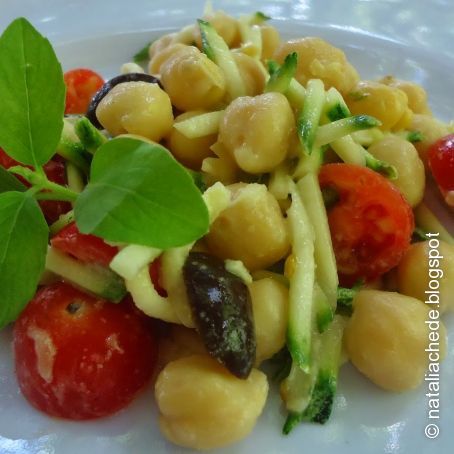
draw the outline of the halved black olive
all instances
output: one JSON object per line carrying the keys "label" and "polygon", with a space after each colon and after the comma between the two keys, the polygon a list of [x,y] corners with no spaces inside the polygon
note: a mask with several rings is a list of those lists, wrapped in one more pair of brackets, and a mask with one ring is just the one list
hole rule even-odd
{"label": "halved black olive", "polygon": [[151,83],[157,83],[162,89],[162,86],[158,78],[144,73],[130,73],[117,76],[105,82],[103,86],[99,89],[92,99],[90,103],[87,111],[86,116],[95,127],[99,129],[103,129],[96,116],[96,109],[100,102],[107,94],[113,87],[121,83],[128,82],[135,82],[139,81]]}
{"label": "halved black olive", "polygon": [[206,253],[192,252],[188,257],[183,268],[184,281],[186,285],[188,297],[197,329],[209,353],[228,368],[231,373],[240,378],[247,378],[255,362],[256,350],[255,332],[252,314],[252,306],[248,288],[242,280],[226,270],[223,261]]}

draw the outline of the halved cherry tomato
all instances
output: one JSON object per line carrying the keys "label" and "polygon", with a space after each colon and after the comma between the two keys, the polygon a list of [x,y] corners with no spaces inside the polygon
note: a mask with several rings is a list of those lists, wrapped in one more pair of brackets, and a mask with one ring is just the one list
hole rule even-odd
{"label": "halved cherry tomato", "polygon": [[338,202],[328,210],[328,217],[341,285],[350,286],[361,279],[372,280],[396,266],[409,246],[412,233],[414,229],[414,220],[411,208],[397,188],[381,175],[367,168],[348,164],[327,164],[322,167],[319,177],[321,187],[334,189],[339,198]]}
{"label": "halved cherry tomato", "polygon": [[[83,262],[90,263],[96,263],[108,267],[113,258],[118,252],[118,248],[109,245],[100,238],[93,235],[82,234],[78,229],[74,222],[64,228],[51,239],[52,246],[78,259]],[[158,257],[149,267],[150,277],[157,292],[162,296],[168,296],[165,290],[160,284],[160,271],[161,267],[160,260]]]}
{"label": "halved cherry tomato", "polygon": [[[447,202],[454,206],[454,134],[451,134],[440,139],[430,146],[428,153],[428,158],[429,166],[442,194],[447,198]],[[449,192],[453,192],[450,198],[447,197]]]}
{"label": "halved cherry tomato", "polygon": [[92,98],[95,94],[102,86],[104,82],[103,78],[98,74],[90,69],[83,68],[79,68],[68,71],[64,74],[64,78],[67,90],[66,93],[66,103],[65,114],[81,114],[85,113]]}
{"label": "halved cherry tomato", "polygon": [[51,239],[52,246],[78,259],[83,262],[96,263],[108,267],[113,258],[118,252],[118,248],[109,245],[97,236],[81,234],[74,222],[66,226]]}
{"label": "halved cherry tomato", "polygon": [[[40,205],[46,219],[49,224],[54,222],[63,214],[71,210],[71,205],[69,202],[59,201],[49,201],[45,200],[39,202]],[[66,174],[64,162],[56,155],[54,158],[43,166],[44,171],[50,181],[62,185],[66,185]],[[14,166],[22,165],[5,153],[3,149],[0,148],[0,164],[3,168],[8,169]],[[17,177],[25,186],[30,187],[29,183],[21,177]]]}
{"label": "halved cherry tomato", "polygon": [[157,359],[157,344],[153,322],[137,311],[129,299],[118,304],[114,304],[97,299],[63,283],[58,283],[41,289],[28,305],[14,325],[14,344],[16,373],[21,391],[30,403],[40,410],[50,415],[77,420],[95,418],[111,414],[126,406],[151,378]]}

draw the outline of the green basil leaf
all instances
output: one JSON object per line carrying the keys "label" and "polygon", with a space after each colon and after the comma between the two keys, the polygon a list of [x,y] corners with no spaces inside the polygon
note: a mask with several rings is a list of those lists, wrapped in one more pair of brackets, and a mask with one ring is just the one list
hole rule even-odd
{"label": "green basil leaf", "polygon": [[0,193],[11,191],[25,191],[26,187],[15,177],[2,167],[0,165]]}
{"label": "green basil leaf", "polygon": [[128,138],[120,138],[109,141],[98,149],[92,162],[90,182],[78,198],[75,207],[75,218],[81,232],[95,234],[109,241],[143,245],[164,249],[184,245],[201,237],[208,231],[208,211],[201,194],[188,173],[162,146]]}
{"label": "green basil leaf", "polygon": [[0,328],[17,318],[17,317],[34,294],[44,268],[48,239],[48,227],[37,202],[29,193],[19,192],[4,192],[0,196]]}
{"label": "green basil leaf", "polygon": [[0,81],[1,104],[0,115],[0,145],[8,155],[22,163],[36,167],[43,165],[52,157],[59,142],[62,129],[65,100],[65,86],[61,67],[49,41],[40,35],[26,19],[20,18],[12,22],[0,37]]}

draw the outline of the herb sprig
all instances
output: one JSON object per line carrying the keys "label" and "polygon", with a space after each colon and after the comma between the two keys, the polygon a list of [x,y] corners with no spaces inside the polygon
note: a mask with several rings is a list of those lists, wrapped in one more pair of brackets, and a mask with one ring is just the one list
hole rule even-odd
{"label": "herb sprig", "polygon": [[[9,25],[0,38],[0,92],[2,96],[2,108],[0,112],[0,145],[9,156],[21,164],[6,171],[0,167],[0,328],[16,319],[34,294],[44,269],[49,236],[49,229],[37,200],[61,200],[75,202],[75,222],[82,233],[91,233],[111,241],[151,246],[163,249],[184,245],[201,237],[208,231],[208,212],[200,192],[189,173],[178,163],[164,147],[134,139],[124,138],[114,139],[100,146],[93,157],[88,185],[80,194],[48,180],[43,167],[55,154],[62,132],[66,89],[61,66],[50,43],[25,18],[18,18]],[[30,184],[28,189],[12,174],[19,175]]]}

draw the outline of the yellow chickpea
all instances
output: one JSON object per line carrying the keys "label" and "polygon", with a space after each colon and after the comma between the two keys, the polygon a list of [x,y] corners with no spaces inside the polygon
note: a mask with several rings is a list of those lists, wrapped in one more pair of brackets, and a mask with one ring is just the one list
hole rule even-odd
{"label": "yellow chickpea", "polygon": [[246,88],[246,94],[249,96],[254,96],[263,92],[266,82],[266,74],[261,63],[257,60],[248,55],[241,53],[235,53],[233,55]]}
{"label": "yellow chickpea", "polygon": [[165,437],[175,444],[185,447],[200,450],[219,448],[240,440],[251,432],[264,407],[268,392],[267,377],[260,371],[254,368],[247,379],[239,379],[231,374],[215,360],[205,355],[196,355],[172,361],[163,370],[158,377],[155,387],[155,395],[160,413],[160,428]]}
{"label": "yellow chickpea", "polygon": [[398,172],[398,178],[392,182],[402,193],[411,206],[414,207],[420,203],[424,195],[425,183],[425,173],[424,166],[414,146],[409,142],[397,136],[388,136],[370,146],[368,151],[377,158],[395,166]]}
{"label": "yellow chickpea", "polygon": [[345,329],[344,338],[346,349],[351,362],[366,376],[377,385],[384,389],[392,391],[404,391],[418,387],[423,380],[428,364],[428,354],[425,350],[429,345],[429,341],[438,342],[440,351],[440,358],[443,357],[445,346],[445,326],[440,322],[437,337],[429,340],[429,327],[426,322],[429,318],[429,309],[416,299],[396,293],[373,290],[361,290],[354,299],[354,312]]}
{"label": "yellow chickpea", "polygon": [[411,112],[408,107],[407,95],[402,91],[394,87],[385,85],[374,81],[361,81],[346,95],[345,100],[352,113],[356,115],[365,114],[373,116],[380,120],[382,123],[381,129],[385,130],[398,129],[402,129],[409,126],[411,119]]}
{"label": "yellow chickpea", "polygon": [[[203,18],[210,23],[227,44],[229,48],[238,47],[241,41],[241,37],[239,29],[238,21],[233,17],[220,10],[219,10]],[[197,26],[194,31],[194,39],[199,49],[203,48],[202,47],[200,32],[199,28]]]}
{"label": "yellow chickpea", "polygon": [[160,337],[159,344],[158,370],[162,370],[162,368],[170,362],[182,358],[198,354],[207,354],[206,349],[199,335],[196,330],[180,325],[176,325],[172,324],[167,332]]}
{"label": "yellow chickpea", "polygon": [[225,78],[220,68],[205,55],[199,51],[192,53],[176,53],[164,62],[161,67],[161,81],[173,104],[180,110],[185,111],[204,109],[210,109],[221,101],[225,94],[226,84]]}
{"label": "yellow chickpea", "polygon": [[231,184],[238,180],[240,171],[236,163],[232,157],[222,144],[219,141],[211,146],[211,150],[215,153],[216,157],[208,157],[203,160],[201,170],[203,171],[206,183],[211,185],[219,181],[226,185]]}
{"label": "yellow chickpea", "polygon": [[448,129],[445,124],[434,118],[428,115],[418,114],[414,115],[409,129],[413,131],[419,131],[422,135],[422,140],[414,144],[419,154],[419,155],[425,166],[427,169],[427,153],[430,146],[441,137],[443,137],[449,133]]}
{"label": "yellow chickpea", "polygon": [[[215,134],[207,136],[189,139],[175,128],[173,128],[167,140],[167,146],[175,157],[179,161],[184,165],[194,170],[200,170],[203,160],[208,157],[214,155],[210,148],[217,141],[217,135]],[[202,111],[190,111],[182,114],[175,118],[175,123],[179,122],[200,114],[205,113]]]}
{"label": "yellow chickpea", "polygon": [[[413,244],[406,253],[397,268],[397,285],[399,292],[418,299],[422,301],[435,301],[434,305],[437,310],[436,304],[439,298],[440,305],[439,309],[443,312],[454,309],[454,246],[438,240],[434,237],[429,245],[429,241]],[[432,286],[439,286],[436,290],[440,292],[437,294],[424,293],[431,290],[430,281],[432,281]],[[435,257],[437,254],[444,258]]]}
{"label": "yellow chickpea", "polygon": [[391,76],[387,76],[380,80],[381,84],[382,83],[399,89],[406,93],[408,100],[408,105],[411,110],[415,113],[420,114],[426,114],[430,115],[431,113],[430,109],[427,103],[427,94],[423,87],[415,83],[408,81],[397,79]]}
{"label": "yellow chickpea", "polygon": [[277,29],[271,25],[265,24],[260,26],[261,35],[262,41],[262,56],[261,54],[262,61],[266,62],[266,60],[272,59],[274,54],[281,43],[280,35]]}
{"label": "yellow chickpea", "polygon": [[151,59],[158,53],[165,49],[166,47],[175,42],[175,41],[177,34],[175,33],[170,33],[162,36],[158,39],[152,42],[150,46],[148,52],[150,60]]}
{"label": "yellow chickpea", "polygon": [[290,40],[283,43],[279,46],[274,55],[274,59],[282,63],[287,55],[293,52],[298,53],[298,64],[295,78],[305,86],[309,79],[318,78],[324,82],[326,89],[334,87],[342,93],[346,93],[353,89],[359,80],[359,76],[355,69],[347,60],[343,51],[337,48],[320,38],[310,37],[305,38]]}
{"label": "yellow chickpea", "polygon": [[126,82],[117,85],[102,99],[96,110],[96,115],[102,126],[114,136],[127,133],[143,136],[153,141],[158,142],[171,131],[173,123],[172,106],[168,95],[156,84],[141,82]]}
{"label": "yellow chickpea", "polygon": [[227,107],[220,126],[219,139],[235,160],[238,166],[243,170],[252,174],[267,172],[272,170],[285,159],[295,127],[295,122],[292,110],[285,96],[279,93],[268,93],[254,97],[241,97],[236,99]]}
{"label": "yellow chickpea", "polygon": [[283,283],[272,277],[268,277],[252,282],[249,287],[252,303],[257,346],[256,351],[256,364],[258,365],[263,361],[270,358],[284,347],[286,340],[286,335],[288,315],[288,289]]}
{"label": "yellow chickpea", "polygon": [[148,72],[151,74],[160,74],[162,65],[169,59],[177,54],[182,54],[189,55],[198,54],[199,52],[197,48],[193,46],[190,46],[179,43],[172,43],[161,50],[155,53],[153,57],[150,60],[148,68]]}
{"label": "yellow chickpea", "polygon": [[241,260],[250,271],[266,268],[285,256],[289,247],[289,241],[286,224],[276,199],[269,193],[265,185],[257,184],[248,184],[243,187],[233,186],[233,202],[218,217],[212,225],[209,233],[206,237],[207,245],[214,254],[222,258]]}

